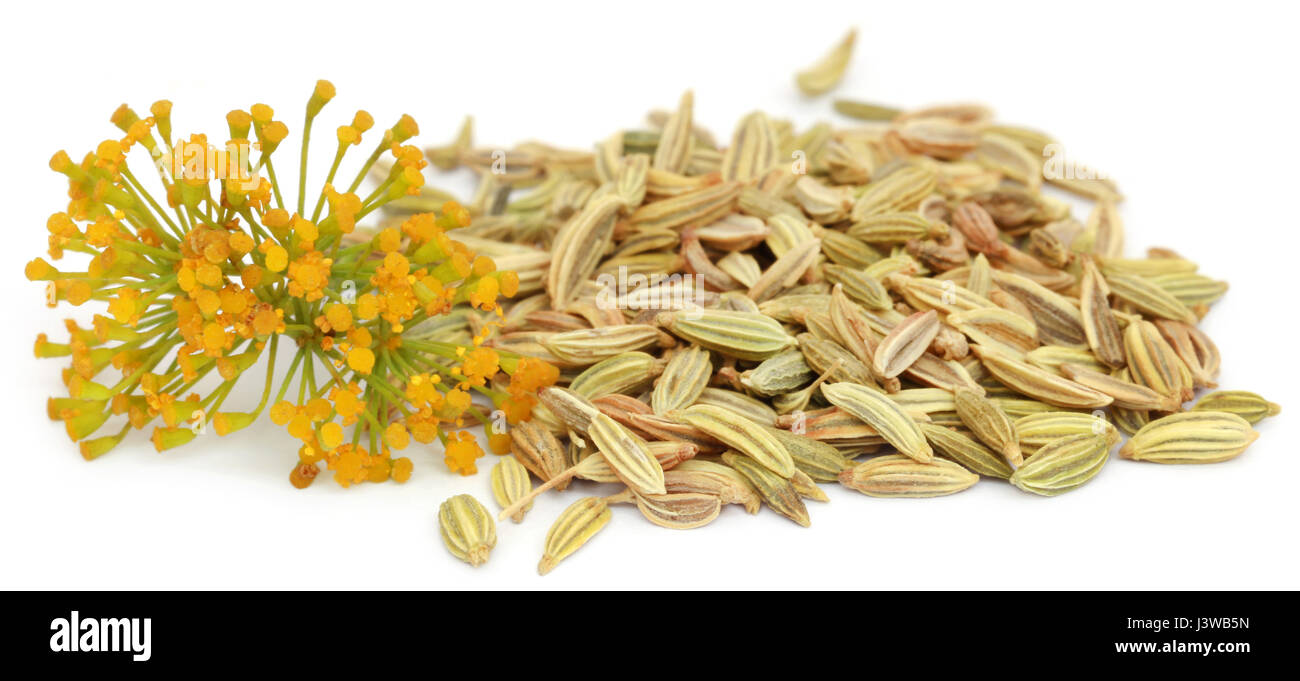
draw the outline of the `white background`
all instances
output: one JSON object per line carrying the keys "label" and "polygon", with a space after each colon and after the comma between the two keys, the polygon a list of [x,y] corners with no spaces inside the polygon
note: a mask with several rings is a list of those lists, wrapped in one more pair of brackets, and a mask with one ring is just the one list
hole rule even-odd
{"label": "white background", "polygon": [[[419,3],[405,8],[380,3],[226,3],[200,14],[183,2],[143,6],[26,3],[11,7],[3,50],[3,275],[4,353],[0,510],[0,588],[769,588],[1300,588],[1295,524],[1300,515],[1300,452],[1296,452],[1296,347],[1297,187],[1296,15],[1283,3],[815,3],[773,3]],[[853,97],[908,107],[966,99],[988,102],[1004,121],[1045,129],[1064,143],[1069,155],[1112,174],[1122,186],[1130,254],[1154,245],[1172,246],[1233,287],[1203,324],[1225,354],[1221,387],[1253,390],[1285,406],[1283,416],[1261,423],[1262,438],[1236,461],[1200,467],[1165,467],[1114,459],[1091,485],[1056,499],[1038,498],[990,480],[956,496],[927,500],[880,500],[828,485],[831,504],[811,504],[812,529],[800,528],[767,510],[751,517],[733,505],[705,529],[679,533],[651,526],[632,507],[619,507],[607,528],[545,579],[534,572],[547,527],[580,492],[546,495],[521,525],[504,523],[489,564],[475,571],[447,554],[436,533],[436,508],[453,493],[470,492],[490,505],[486,457],[476,478],[447,473],[436,450],[408,450],[418,466],[410,483],[339,488],[325,477],[305,492],[286,484],[297,445],[269,422],[223,439],[211,434],[181,449],[155,454],[144,432],[94,463],[83,462],[59,425],[45,418],[45,398],[61,392],[60,360],[33,360],[32,341],[40,330],[61,341],[67,308],[44,309],[41,286],[22,278],[23,263],[46,250],[45,217],[65,207],[65,183],[45,166],[57,148],[78,158],[102,139],[120,136],[107,117],[124,100],[142,112],[158,97],[174,100],[174,129],[225,139],[224,113],[266,101],[292,129],[285,157],[295,156],[303,104],[317,77],[333,80],[339,93],[316,128],[330,131],[362,106],[385,128],[403,111],[417,117],[424,146],[449,139],[464,113],[475,115],[479,144],[508,145],[531,138],[584,149],[618,128],[642,126],[646,110],[672,107],[685,87],[695,89],[697,119],[725,140],[737,118],[756,107],[805,125],[834,117],[831,98]],[[861,32],[847,79],[832,96],[810,101],[797,95],[791,75],[820,56],[852,24]],[[320,162],[334,147],[323,134],[314,157]],[[73,313],[84,320],[100,310],[89,304]]]}

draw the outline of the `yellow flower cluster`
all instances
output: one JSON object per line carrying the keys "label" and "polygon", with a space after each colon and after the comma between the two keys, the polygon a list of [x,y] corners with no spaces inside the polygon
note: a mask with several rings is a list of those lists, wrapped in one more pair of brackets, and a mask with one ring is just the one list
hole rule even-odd
{"label": "yellow flower cluster", "polygon": [[[414,325],[466,305],[501,319],[498,297],[515,295],[519,279],[446,235],[470,222],[468,211],[453,202],[367,237],[355,231],[357,222],[391,200],[420,192],[426,161],[418,148],[403,144],[419,131],[408,115],[387,130],[344,192],[336,188],[336,176],[348,148],[359,145],[374,121],[364,110],[338,129],[334,160],[311,212],[307,212],[306,171],[312,122],[335,93],[329,81],[319,81],[306,106],[296,206],[287,203],[271,157],[290,132],[265,103],[227,114],[230,140],[219,150],[204,135],[172,136],[171,102],[157,101],[144,119],[124,104],[111,119],[124,136],[104,141],[77,163],[60,150],[49,166],[68,178],[68,208],[48,218],[49,258],[57,262],[70,252],[90,256],[84,270],[61,270],[40,257],[26,265],[28,279],[45,282],[49,305],[102,301],[107,307],[88,330],[68,319],[66,344],[38,335],[35,356],[71,358],[63,376],[68,395],[49,399],[48,416],[61,421],[88,461],[114,448],[130,430],[154,426],[152,441],[159,452],[189,442],[209,426],[221,436],[249,426],[264,410],[302,444],[289,478],[297,488],[311,484],[323,462],[339,485],[409,479],[412,460],[392,454],[416,443],[442,442],[448,468],[469,475],[482,451],[465,427],[467,416],[487,426],[493,450],[508,442],[471,398],[483,394],[513,423],[528,418],[537,390],[556,381],[558,370],[543,362],[499,352],[482,345],[496,324],[489,321],[468,345],[403,336]],[[267,366],[261,400],[251,411],[222,410],[234,384],[265,355]],[[149,155],[164,192],[156,199],[126,164],[135,149]],[[392,170],[364,197],[356,191],[384,154],[392,155]],[[282,338],[295,349],[288,371],[277,371],[277,350]],[[216,387],[201,395],[197,385],[215,372]],[[491,381],[503,371],[511,380]]]}

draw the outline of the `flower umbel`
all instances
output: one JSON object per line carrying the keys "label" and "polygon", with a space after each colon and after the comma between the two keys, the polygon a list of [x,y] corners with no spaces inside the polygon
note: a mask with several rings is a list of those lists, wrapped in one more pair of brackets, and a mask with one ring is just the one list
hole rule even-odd
{"label": "flower umbel", "polygon": [[[339,184],[338,172],[349,149],[360,145],[374,120],[363,110],[336,131],[337,146],[329,173],[309,204],[307,171],[312,123],[335,94],[329,81],[319,81],[306,106],[295,203],[285,202],[290,185],[277,180],[273,156],[290,132],[267,104],[228,113],[229,140],[219,149],[204,135],[174,136],[170,101],[157,101],[143,118],[124,104],[110,117],[123,136],[103,141],[78,163],[60,150],[49,165],[68,179],[68,208],[49,217],[49,260],[37,257],[25,267],[28,279],[45,282],[48,304],[104,302],[90,329],[68,319],[66,344],[38,335],[35,356],[68,358],[67,396],[49,399],[48,415],[62,423],[87,460],[111,451],[130,430],[153,426],[152,442],[160,452],[189,442],[209,428],[222,436],[251,425],[264,411],[301,443],[289,476],[295,487],[308,487],[324,465],[340,485],[409,479],[412,460],[393,454],[415,443],[441,442],[449,469],[471,475],[482,451],[465,427],[467,418],[491,426],[490,418],[471,401],[475,392],[491,400],[513,422],[528,416],[536,390],[557,380],[554,367],[482,345],[502,317],[497,297],[515,295],[519,280],[446,234],[469,223],[469,213],[453,201],[371,235],[358,230],[358,222],[390,201],[420,193],[426,161],[417,147],[404,145],[419,129],[407,115],[385,131],[349,185]],[[249,411],[230,411],[225,403],[234,386],[266,354],[261,400]],[[475,335],[410,333],[411,329],[452,313],[478,316]],[[391,170],[369,194],[357,193],[362,182],[385,154],[393,158]],[[89,256],[83,270],[52,265],[70,253]],[[144,156],[155,170],[134,174],[127,158]],[[281,341],[295,349],[287,370],[276,359]],[[144,185],[157,179],[163,191],[151,195]]]}

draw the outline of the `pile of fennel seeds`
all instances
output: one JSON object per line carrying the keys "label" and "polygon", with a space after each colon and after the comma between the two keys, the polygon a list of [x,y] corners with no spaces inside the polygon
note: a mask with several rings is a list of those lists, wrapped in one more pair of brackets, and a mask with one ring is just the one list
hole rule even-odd
{"label": "pile of fennel seeds", "polygon": [[[643,129],[617,131],[583,151],[530,143],[507,149],[474,146],[469,120],[450,144],[426,151],[440,169],[473,168],[481,180],[467,205],[475,219],[455,237],[520,276],[520,291],[492,344],[560,366],[561,382],[545,392],[532,421],[511,427],[512,453],[491,470],[491,490],[502,517],[522,521],[536,495],[577,478],[609,485],[608,495],[583,497],[565,509],[549,531],[539,569],[544,574],[606,525],[612,503],[634,504],[653,523],[678,530],[704,526],[730,503],[756,514],[763,505],[805,527],[811,522],[805,500],[827,500],[818,484],[837,483],[876,497],[928,497],[957,493],[982,480],[1052,497],[1093,479],[1118,447],[1121,458],[1158,463],[1214,463],[1238,456],[1259,435],[1251,426],[1281,409],[1253,392],[1217,389],[1220,351],[1197,325],[1228,289],[1170,248],[1127,257],[1115,183],[1043,163],[1051,138],[1034,130],[996,123],[989,108],[964,103],[907,111],[840,99],[835,109],[862,122],[842,129],[823,122],[803,130],[760,111],[744,116],[722,141],[696,123],[689,91],[672,111],[653,111]],[[463,494],[445,503],[438,522],[450,550],[473,565],[485,561],[497,534],[491,512]],[[425,334],[466,340],[486,321],[469,312],[426,327]],[[391,221],[457,197],[428,188],[386,208]],[[1084,197],[1093,205],[1081,220],[1043,185]]]}

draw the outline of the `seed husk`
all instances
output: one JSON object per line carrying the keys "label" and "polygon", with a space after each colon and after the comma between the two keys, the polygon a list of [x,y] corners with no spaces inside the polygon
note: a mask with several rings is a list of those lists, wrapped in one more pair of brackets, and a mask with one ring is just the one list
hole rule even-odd
{"label": "seed husk", "polygon": [[1253,426],[1264,418],[1278,415],[1281,411],[1281,406],[1268,401],[1257,394],[1246,391],[1216,391],[1202,397],[1190,410],[1195,411],[1212,411],[1230,413],[1241,417]]}
{"label": "seed husk", "polygon": [[671,173],[681,173],[686,170],[694,145],[693,122],[693,94],[689,89],[681,97],[678,108],[666,121],[653,157],[652,168]]}
{"label": "seed husk", "polygon": [[677,441],[690,443],[705,453],[718,453],[724,448],[720,441],[692,425],[672,418],[680,412],[671,412],[663,417],[655,414],[634,414],[629,417],[629,427],[647,433],[647,437],[670,441]]}
{"label": "seed husk", "polygon": [[766,114],[757,111],[747,115],[741,119],[722,158],[721,171],[723,180],[745,182],[755,179],[767,171],[774,165],[779,148],[774,127]]}
{"label": "seed husk", "polygon": [[873,367],[878,374],[888,378],[896,377],[913,364],[926,350],[939,333],[940,324],[938,315],[933,309],[912,314],[894,327],[877,345],[873,358]]}
{"label": "seed husk", "polygon": [[708,351],[699,347],[691,347],[676,352],[666,365],[655,386],[651,399],[651,405],[655,413],[662,415],[668,412],[694,404],[707,386],[713,372],[713,367]]}
{"label": "seed husk", "polygon": [[538,567],[539,574],[544,575],[551,571],[559,563],[578,549],[607,524],[612,515],[605,500],[599,497],[587,497],[577,501],[565,509],[549,530],[546,538],[544,551]]}
{"label": "seed husk", "polygon": [[856,201],[851,212],[851,217],[857,224],[876,215],[906,211],[913,209],[927,196],[932,193],[936,185],[935,173],[931,170],[913,165],[908,165],[893,172],[880,179],[869,184]]}
{"label": "seed husk", "polygon": [[1191,373],[1195,387],[1216,388],[1217,384],[1214,380],[1218,374],[1221,362],[1221,357],[1217,345],[1202,331],[1193,325],[1169,320],[1156,320],[1155,324],[1163,337]]}
{"label": "seed husk", "polygon": [[663,468],[646,447],[645,442],[609,417],[602,413],[592,417],[588,433],[594,446],[600,451],[615,473],[630,488],[639,494],[664,494]]}
{"label": "seed husk", "polygon": [[559,231],[551,249],[551,266],[548,270],[547,281],[547,291],[555,308],[560,309],[574,296],[579,285],[593,274],[612,240],[615,221],[619,213],[626,205],[625,199],[617,195],[609,195],[593,201]]}
{"label": "seed husk", "polygon": [[914,212],[899,212],[875,214],[856,221],[847,231],[847,235],[870,245],[887,245],[904,243],[912,239],[942,238],[948,234],[945,223],[932,222],[922,214]]}
{"label": "seed husk", "polygon": [[1120,438],[1116,427],[1106,420],[1104,412],[1090,413],[1051,411],[1025,415],[1015,420],[1015,424],[1022,451],[1030,455],[1049,443],[1065,437],[1074,435],[1097,434],[1106,435],[1113,445],[1118,443]]}
{"label": "seed husk", "polygon": [[1021,302],[1030,311],[1038,328],[1040,340],[1045,344],[1075,347],[1085,347],[1087,343],[1082,314],[1076,306],[1063,296],[1023,276],[995,269],[993,275],[994,284]]}
{"label": "seed husk", "polygon": [[676,418],[698,429],[773,471],[778,475],[787,479],[794,473],[795,464],[785,446],[767,429],[744,419],[737,419],[729,412],[724,409],[710,405],[696,404],[678,413]]}
{"label": "seed husk", "polygon": [[705,404],[721,407],[761,425],[772,425],[777,421],[777,412],[764,402],[743,393],[718,388],[706,387],[697,399],[695,404]]}
{"label": "seed husk", "polygon": [[954,392],[954,401],[958,416],[977,438],[1001,454],[1010,466],[1019,466],[1023,461],[1017,433],[1014,424],[1004,411],[988,398],[970,389],[962,388]]}
{"label": "seed husk", "polygon": [[1135,433],[1119,452],[1122,457],[1134,460],[1170,464],[1193,464],[1222,462],[1233,458],[1242,453],[1259,435],[1244,418],[1227,412],[1205,411],[1189,411],[1163,417],[1152,421]]}
{"label": "seed husk", "polygon": [[692,232],[703,244],[732,252],[742,252],[764,241],[772,230],[762,219],[737,214],[733,214],[713,223],[696,229]]}
{"label": "seed husk", "polygon": [[[717,261],[717,268],[730,276],[746,288],[754,285],[762,275],[762,270],[757,260],[751,254],[740,251],[733,251]],[[728,298],[728,307],[721,308],[747,312],[759,312],[758,308],[749,297],[743,297],[749,304],[741,308],[734,298]],[[722,295],[726,296],[734,292],[728,292]]]}
{"label": "seed husk", "polygon": [[1037,327],[1031,319],[999,307],[990,307],[965,311],[948,315],[946,322],[974,342],[986,346],[992,346],[1005,353],[1017,357],[1022,357],[1039,346]]}
{"label": "seed husk", "polygon": [[880,281],[866,271],[837,265],[825,265],[822,270],[828,281],[835,285],[841,286],[845,294],[854,301],[870,309],[877,310],[887,309],[892,305],[887,291]]}
{"label": "seed husk", "polygon": [[511,428],[509,432],[513,455],[527,470],[544,482],[548,481],[563,472],[567,466],[565,450],[552,433],[534,421],[524,421]]}
{"label": "seed husk", "polygon": [[1128,325],[1123,335],[1128,367],[1133,380],[1152,389],[1159,394],[1181,403],[1191,398],[1194,391],[1190,374],[1183,362],[1160,334],[1156,326],[1144,319]]}
{"label": "seed husk", "polygon": [[491,549],[496,545],[496,532],[495,523],[486,508],[473,497],[467,494],[460,494],[452,497],[442,503],[439,510],[439,528],[445,545],[453,555],[475,567],[487,562]]}
{"label": "seed husk", "polygon": [[1053,267],[1064,268],[1068,266],[1074,256],[1070,251],[1068,247],[1055,232],[1042,228],[1035,228],[1028,234],[1028,252]]}
{"label": "seed husk", "polygon": [[[870,368],[879,336],[871,327],[871,323],[859,305],[849,299],[842,285],[836,284],[832,288],[829,304],[829,318],[841,343],[861,361]],[[893,381],[894,391],[897,391],[897,381]],[[878,381],[885,377],[876,375]]]}
{"label": "seed husk", "polygon": [[1197,305],[1209,305],[1218,301],[1228,291],[1228,282],[1218,281],[1206,276],[1191,272],[1172,272],[1164,274],[1158,274],[1146,277],[1153,283],[1172,295],[1182,303],[1190,308]]}
{"label": "seed husk", "polygon": [[828,401],[867,424],[900,452],[922,463],[930,462],[933,458],[933,452],[913,418],[883,393],[867,387],[850,383],[835,383],[822,386],[822,391]]}
{"label": "seed husk", "polygon": [[935,309],[948,315],[956,313],[995,306],[992,302],[950,281],[904,275],[895,273],[885,276],[884,281],[887,287],[898,292],[910,306],[919,310]]}
{"label": "seed husk", "polygon": [[761,191],[756,187],[748,186],[741,190],[737,203],[737,207],[741,213],[766,220],[773,216],[783,214],[801,218],[802,213],[798,206],[773,195]]}
{"label": "seed husk", "polygon": [[1117,202],[1122,200],[1123,196],[1119,191],[1114,182],[1108,179],[1094,178],[1068,177],[1055,173],[1047,178],[1049,183],[1071,193],[1087,198],[1097,200],[1105,200]]}
{"label": "seed husk", "polygon": [[974,258],[967,272],[966,279],[966,288],[978,296],[988,298],[992,290],[992,268],[988,259],[983,253],[979,253]]}
{"label": "seed husk", "polygon": [[748,514],[756,514],[763,502],[748,480],[734,469],[711,461],[692,460],[683,463],[672,470],[665,471],[665,483],[669,493],[683,493],[692,492],[708,494],[718,497],[722,504],[737,504],[743,506]]}
{"label": "seed husk", "polygon": [[976,345],[971,348],[994,377],[1007,386],[1023,394],[1046,403],[1067,408],[1090,409],[1108,406],[1114,400],[1110,396],[1073,382],[1059,375]]}
{"label": "seed husk", "polygon": [[644,349],[660,341],[660,331],[653,326],[642,324],[626,324],[588,329],[583,329],[555,334],[543,340],[542,344],[556,357],[579,366],[589,366],[620,354]]}
{"label": "seed husk", "polygon": [[956,160],[974,151],[979,146],[980,136],[976,130],[960,122],[939,118],[912,118],[899,121],[895,129],[898,138],[906,148],[914,152],[941,159]]}
{"label": "seed husk", "polygon": [[1060,366],[1061,373],[1075,382],[1113,397],[1112,405],[1127,409],[1164,411],[1168,412],[1177,410],[1181,404],[1176,398],[1160,394],[1149,388],[1116,378],[1079,365],[1065,363]]}
{"label": "seed husk", "polygon": [[[1005,413],[1014,420],[1027,415],[1050,412],[1059,408],[1054,405],[1031,399],[1019,399],[1007,397],[991,397],[990,399]],[[1011,394],[1015,394],[1012,390]]]}
{"label": "seed husk", "polygon": [[795,248],[818,240],[812,230],[811,223],[805,218],[782,214],[772,216],[767,221],[769,231],[764,241],[771,253],[779,259]]}
{"label": "seed husk", "polygon": [[951,360],[945,361],[928,352],[922,354],[913,364],[904,371],[904,376],[917,382],[925,385],[950,391],[954,391],[960,387],[967,387],[983,393],[984,388],[977,383],[962,364]]}
{"label": "seed husk", "polygon": [[803,355],[811,369],[830,380],[838,382],[850,382],[876,386],[872,370],[837,342],[805,333],[797,337]]}
{"label": "seed husk", "polygon": [[774,472],[766,466],[738,452],[730,451],[722,454],[722,460],[742,475],[753,487],[768,507],[804,527],[809,527],[811,523],[809,515],[801,497],[788,478]]}
{"label": "seed husk", "polygon": [[1119,258],[1099,258],[1102,273],[1108,276],[1114,274],[1128,274],[1143,277],[1153,277],[1166,274],[1181,273],[1195,273],[1198,268],[1198,264],[1179,257]]}
{"label": "seed husk", "polygon": [[970,471],[980,475],[1002,479],[1008,479],[1014,471],[1001,454],[989,449],[982,443],[952,428],[932,423],[925,423],[920,426],[928,441],[941,455],[958,463]]}
{"label": "seed husk", "polygon": [[[538,395],[544,406],[563,423],[565,427],[581,435],[586,435],[592,419],[601,411],[585,397],[569,389],[552,386],[542,390]],[[531,467],[532,471],[544,480],[548,480]],[[525,466],[529,466],[529,461],[521,459]],[[512,436],[517,428],[511,431]]]}
{"label": "seed husk", "polygon": [[801,498],[821,502],[828,502],[829,498],[816,484],[812,478],[801,470],[796,469],[790,478],[790,482],[792,486]]}
{"label": "seed husk", "polygon": [[760,303],[774,296],[781,291],[794,285],[815,262],[819,257],[821,244],[820,240],[812,240],[793,247],[780,256],[749,288],[747,294],[753,300]]}
{"label": "seed husk", "polygon": [[[527,495],[532,489],[532,484],[527,469],[514,458],[504,458],[492,467],[490,477],[493,495],[498,504],[503,509],[507,508]],[[528,503],[509,517],[516,523],[522,522],[527,511],[532,508],[532,502]]]}
{"label": "seed husk", "polygon": [[1128,303],[1138,310],[1153,317],[1196,324],[1197,319],[1190,309],[1174,296],[1149,280],[1136,275],[1113,271],[1105,275],[1108,290],[1119,300]]}
{"label": "seed husk", "polygon": [[801,412],[779,416],[776,423],[777,428],[790,429],[795,433],[820,441],[832,442],[848,440],[870,441],[874,443],[883,443],[876,430],[848,412],[837,407],[832,407],[808,412]]}
{"label": "seed husk", "polygon": [[851,29],[846,36],[815,64],[797,74],[796,81],[799,88],[805,95],[812,96],[823,94],[834,88],[841,80],[851,57],[856,37],[856,29]]}
{"label": "seed husk", "polygon": [[611,394],[637,392],[646,386],[664,371],[665,366],[664,362],[644,352],[634,351],[617,355],[599,362],[589,367],[571,381],[569,389],[589,399],[594,399]]}
{"label": "seed husk", "polygon": [[975,152],[975,160],[982,165],[994,169],[1036,191],[1041,184],[1042,178],[1041,146],[1038,150],[1026,149],[1024,133],[1009,133],[1007,128],[987,129],[981,136],[979,145]]}
{"label": "seed husk", "polygon": [[1096,202],[1085,226],[1085,231],[1091,242],[1091,251],[1100,256],[1110,258],[1116,258],[1122,255],[1125,236],[1123,222],[1118,213],[1115,200],[1105,198]]}
{"label": "seed husk", "polygon": [[1080,300],[1083,326],[1087,342],[1093,353],[1100,361],[1113,368],[1124,367],[1126,360],[1121,333],[1117,322],[1107,300],[1108,291],[1104,280],[1091,259],[1085,259],[1082,266],[1083,274],[1080,284],[1081,291]]}
{"label": "seed husk", "polygon": [[763,314],[714,310],[680,311],[661,314],[657,319],[673,334],[726,356],[749,361],[761,361],[795,346],[796,342],[777,321]]}
{"label": "seed husk", "polygon": [[778,297],[764,302],[759,305],[759,312],[783,323],[797,323],[807,310],[816,309],[829,303],[829,296],[818,293],[800,293],[788,292]]}
{"label": "seed husk", "polygon": [[[794,187],[794,198],[807,215],[822,224],[833,224],[847,219],[853,204],[853,197],[851,189],[844,187],[830,187],[809,176],[805,176],[796,181]],[[880,255],[864,243],[834,230],[824,230],[818,235],[823,237],[832,235],[843,236],[850,239],[849,248],[855,248],[851,242],[856,242],[869,249],[866,255],[869,263],[879,259]],[[874,253],[874,259],[869,258]],[[855,262],[860,260],[854,257]]]}
{"label": "seed husk", "polygon": [[929,463],[922,463],[903,455],[886,455],[873,458],[842,472],[839,477],[841,484],[870,496],[892,498],[917,498],[941,496],[957,493],[974,485],[979,479],[978,475],[953,462],[942,459],[936,459]]}
{"label": "seed husk", "polygon": [[713,494],[693,492],[670,493],[659,495],[643,495],[632,493],[629,489],[629,494],[643,516],[656,525],[670,529],[693,529],[704,526],[716,519],[722,509],[722,502],[719,496]]}
{"label": "seed husk", "polygon": [[[1131,410],[1112,406],[1110,413],[1117,428],[1122,432],[1130,437],[1152,420],[1148,410]],[[1128,368],[1115,370],[1114,375],[1123,380],[1131,380],[1131,375]]]}
{"label": "seed husk", "polygon": [[952,391],[935,388],[911,388],[887,395],[888,397],[910,414],[930,414],[955,411],[956,407]]}
{"label": "seed husk", "polygon": [[[718,296],[717,309],[758,314],[762,313],[760,306],[751,299],[745,296],[740,290],[723,292]],[[754,270],[755,278],[758,276],[759,272],[755,263]],[[744,256],[750,260],[754,260],[753,257],[747,254],[739,254]]]}
{"label": "seed husk", "polygon": [[833,108],[843,115],[861,120],[874,121],[890,121],[902,113],[899,109],[871,103],[844,99],[838,99],[833,104]]}
{"label": "seed husk", "polygon": [[740,194],[741,184],[733,182],[726,182],[683,193],[679,195],[642,205],[629,218],[629,224],[638,229],[680,229],[691,226],[709,224],[730,214]]}
{"label": "seed husk", "polygon": [[1032,455],[1009,479],[1012,484],[1025,491],[1045,496],[1054,496],[1076,489],[1097,475],[1108,459],[1113,442],[1105,435],[1089,433],[1062,437],[1045,445]]}
{"label": "seed husk", "polygon": [[797,470],[803,473],[816,482],[834,482],[839,474],[849,465],[847,459],[834,447],[814,439],[793,434],[787,430],[772,427],[769,432],[783,445],[789,454]]}
{"label": "seed husk", "polygon": [[1100,362],[1089,349],[1049,345],[1043,345],[1025,354],[1024,361],[1050,372],[1060,372],[1063,365],[1070,364],[1087,368],[1099,372],[1106,372],[1111,369]]}
{"label": "seed husk", "polygon": [[780,414],[788,414],[794,412],[800,412],[806,409],[821,385],[827,381],[840,366],[837,360],[831,367],[808,386],[796,392],[778,396],[773,399],[773,405]]}

